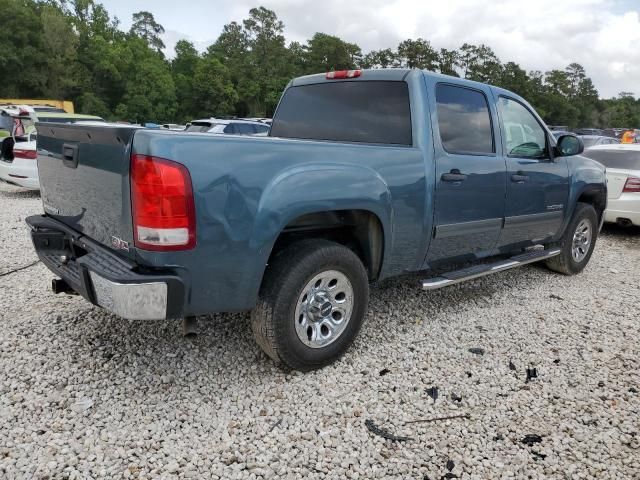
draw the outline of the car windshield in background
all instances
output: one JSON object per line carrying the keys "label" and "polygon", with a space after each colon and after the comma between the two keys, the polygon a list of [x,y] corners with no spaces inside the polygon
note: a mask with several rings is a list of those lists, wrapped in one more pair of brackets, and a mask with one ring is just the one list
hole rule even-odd
{"label": "car windshield in background", "polygon": [[216,125],[220,125],[207,122],[194,122],[185,129],[186,132],[198,132],[202,133],[205,132],[209,132],[210,129]]}
{"label": "car windshield in background", "polygon": [[412,137],[408,85],[404,82],[382,81],[348,82],[314,84],[294,87],[287,90],[279,106],[271,128],[271,136],[289,138],[366,143],[405,145],[412,145]]}
{"label": "car windshield in background", "polygon": [[597,144],[600,137],[596,136],[582,136],[583,143],[585,148],[588,148],[593,146]]}
{"label": "car windshield in background", "polygon": [[611,149],[592,149],[583,153],[583,155],[599,162],[607,168],[611,168],[627,170],[640,170],[640,150],[635,151],[635,150]]}
{"label": "car windshield in background", "polygon": [[98,117],[92,117],[78,116],[78,117],[66,115],[47,116],[45,115],[39,114],[37,119],[39,122],[62,123],[73,123],[85,121],[104,122],[104,120]]}
{"label": "car windshield in background", "polygon": [[40,107],[36,106],[32,108],[35,112],[39,112],[60,113],[67,113],[64,109],[48,106],[44,106]]}

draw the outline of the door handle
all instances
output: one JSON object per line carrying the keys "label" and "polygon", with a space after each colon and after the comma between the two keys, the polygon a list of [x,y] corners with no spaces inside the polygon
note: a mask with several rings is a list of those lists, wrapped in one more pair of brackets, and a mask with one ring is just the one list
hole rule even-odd
{"label": "door handle", "polygon": [[462,174],[459,169],[453,169],[448,173],[443,173],[441,177],[441,180],[447,182],[461,182],[465,180],[466,180],[467,176],[466,174]]}
{"label": "door handle", "polygon": [[529,176],[524,174],[521,170],[515,174],[511,175],[511,180],[514,182],[519,183],[523,183],[529,180]]}

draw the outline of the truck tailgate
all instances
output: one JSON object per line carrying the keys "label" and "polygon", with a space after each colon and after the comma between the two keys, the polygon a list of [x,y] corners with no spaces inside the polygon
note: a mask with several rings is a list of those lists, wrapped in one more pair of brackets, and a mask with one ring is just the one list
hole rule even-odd
{"label": "truck tailgate", "polygon": [[98,242],[111,247],[115,247],[125,256],[133,257],[133,229],[131,215],[129,176],[131,143],[137,128],[122,126],[64,125],[41,122],[38,126],[38,169],[44,210],[47,214]]}

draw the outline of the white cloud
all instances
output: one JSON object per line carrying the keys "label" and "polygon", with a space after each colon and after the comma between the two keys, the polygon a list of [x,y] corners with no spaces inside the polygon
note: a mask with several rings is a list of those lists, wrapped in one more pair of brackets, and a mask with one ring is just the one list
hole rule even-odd
{"label": "white cloud", "polygon": [[[239,0],[216,7],[196,1],[188,15],[207,15],[201,9],[211,8],[217,24],[243,20],[257,3],[274,10],[285,24],[285,34],[288,40],[304,41],[317,32],[333,34],[360,45],[364,51],[397,46],[402,39],[422,37],[431,41],[435,47],[457,48],[465,42],[484,43],[493,48],[502,61],[515,61],[525,69],[547,71],[554,68],[563,68],[574,61],[582,64],[603,97],[613,96],[622,91],[631,91],[640,97],[640,7],[636,1],[621,3],[625,0],[495,0],[491,2],[476,0],[366,0],[347,2],[340,0],[261,0]],[[199,32],[182,27],[177,17],[176,23],[164,22],[165,28],[175,30],[171,34],[175,43],[177,31],[184,32],[198,39],[210,38],[220,32]],[[155,4],[163,10],[165,2],[157,0]]]}

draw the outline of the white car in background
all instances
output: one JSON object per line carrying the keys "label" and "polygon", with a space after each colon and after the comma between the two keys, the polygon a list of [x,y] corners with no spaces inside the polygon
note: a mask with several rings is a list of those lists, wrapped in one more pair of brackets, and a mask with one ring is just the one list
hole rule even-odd
{"label": "white car in background", "polygon": [[608,194],[608,205],[605,214],[605,222],[617,223],[623,226],[640,226],[640,144],[617,144],[615,145],[603,145],[595,146],[585,151],[583,155],[600,162],[606,167]]}
{"label": "white car in background", "polygon": [[193,120],[187,127],[185,131],[190,132],[239,135],[264,136],[268,134],[270,127],[269,125],[259,121],[255,121],[240,119],[222,119],[211,118],[207,119]]}
{"label": "white car in background", "polygon": [[36,146],[37,134],[34,125],[35,121],[63,123],[105,124],[104,120],[98,116],[62,113],[55,111],[26,112],[23,110],[18,118],[21,126],[20,132],[16,132],[14,127],[13,144],[11,149],[5,148],[0,159],[0,180],[15,185],[32,190],[39,190],[40,188],[37,166],[37,150]]}

